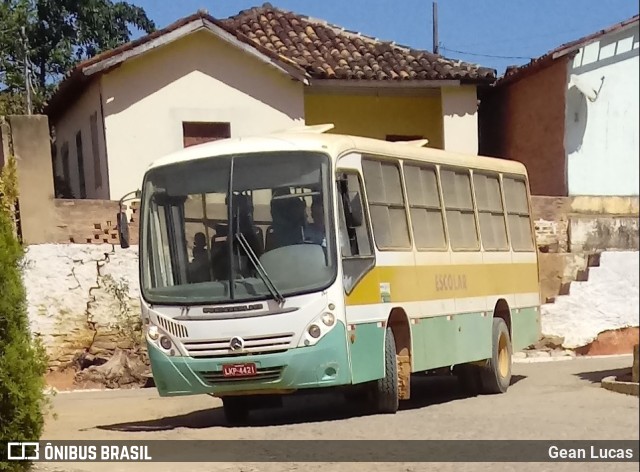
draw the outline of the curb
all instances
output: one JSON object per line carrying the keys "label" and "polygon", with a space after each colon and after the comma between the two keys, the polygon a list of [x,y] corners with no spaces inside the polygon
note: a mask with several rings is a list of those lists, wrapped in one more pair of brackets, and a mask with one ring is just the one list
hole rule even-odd
{"label": "curb", "polygon": [[527,357],[523,358],[513,357],[511,362],[520,364],[537,363],[553,362],[578,360],[583,359],[604,359],[629,358],[633,355],[629,354],[616,354],[612,355],[607,355],[585,356],[557,356],[535,357]]}
{"label": "curb", "polygon": [[601,382],[601,387],[605,389],[613,392],[636,396],[636,397],[640,396],[640,389],[638,383],[630,382],[618,381],[615,376],[605,377]]}

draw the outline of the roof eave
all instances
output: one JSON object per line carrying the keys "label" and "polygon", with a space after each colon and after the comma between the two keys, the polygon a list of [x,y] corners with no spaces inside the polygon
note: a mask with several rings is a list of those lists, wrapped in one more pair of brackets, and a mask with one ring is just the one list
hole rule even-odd
{"label": "roof eave", "polygon": [[76,98],[80,92],[77,88],[82,88],[95,77],[108,72],[121,65],[126,61],[140,56],[152,50],[157,49],[198,31],[203,30],[210,32],[223,41],[239,49],[282,73],[308,86],[310,77],[302,68],[292,61],[264,48],[239,34],[237,36],[231,33],[221,26],[213,19],[199,16],[187,23],[131,48],[122,47],[121,52],[106,57],[76,68],[61,82],[58,89],[45,108],[45,112],[53,121],[63,113],[62,109],[70,102],[64,98]]}
{"label": "roof eave", "polygon": [[494,84],[496,88],[508,85],[519,81],[549,66],[558,59],[568,56],[569,59],[575,57],[579,50],[601,39],[605,35],[613,33],[619,33],[636,26],[639,20],[639,15],[636,16],[617,24],[570,43],[563,47],[562,46],[546,54],[519,68],[512,74],[499,79]]}

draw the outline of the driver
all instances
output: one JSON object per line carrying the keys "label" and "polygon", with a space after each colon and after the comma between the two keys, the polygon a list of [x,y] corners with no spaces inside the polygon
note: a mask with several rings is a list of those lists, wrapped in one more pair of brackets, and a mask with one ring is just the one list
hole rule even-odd
{"label": "driver", "polygon": [[311,213],[312,222],[305,228],[305,241],[313,244],[317,244],[326,247],[326,234],[324,222],[324,215],[322,198],[319,194],[312,198]]}

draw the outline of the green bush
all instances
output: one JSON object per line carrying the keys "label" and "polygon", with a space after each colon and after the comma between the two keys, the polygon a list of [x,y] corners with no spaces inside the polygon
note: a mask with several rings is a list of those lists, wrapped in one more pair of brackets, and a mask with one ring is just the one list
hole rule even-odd
{"label": "green bush", "polygon": [[20,264],[23,256],[22,248],[14,236],[12,222],[7,213],[0,204],[0,471],[20,471],[29,469],[29,464],[16,462],[8,463],[3,460],[7,441],[30,441],[39,440],[43,429],[43,410],[46,404],[44,392],[44,374],[46,370],[46,357],[41,345],[31,337],[28,322],[25,291],[22,280]]}

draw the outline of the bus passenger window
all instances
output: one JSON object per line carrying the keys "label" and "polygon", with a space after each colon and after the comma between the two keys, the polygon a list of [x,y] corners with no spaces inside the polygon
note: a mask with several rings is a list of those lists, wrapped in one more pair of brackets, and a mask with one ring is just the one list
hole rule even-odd
{"label": "bus passenger window", "polygon": [[382,249],[407,249],[411,247],[409,232],[399,168],[397,163],[365,159],[362,163],[373,229],[376,245]]}
{"label": "bus passenger window", "polygon": [[508,224],[512,247],[514,251],[534,251],[533,236],[531,226],[527,193],[526,186],[524,180],[507,177],[504,177],[503,182]]}

